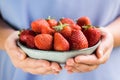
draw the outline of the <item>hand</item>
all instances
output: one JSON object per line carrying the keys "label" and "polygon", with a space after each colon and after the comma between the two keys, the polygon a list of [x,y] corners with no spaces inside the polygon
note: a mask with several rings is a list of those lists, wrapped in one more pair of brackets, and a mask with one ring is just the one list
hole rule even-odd
{"label": "hand", "polygon": [[74,58],[71,58],[67,60],[65,68],[66,68],[69,73],[78,72],[87,72],[91,71],[95,69],[100,65],[106,62],[108,59],[110,55],[113,48],[113,37],[111,33],[104,29],[100,29],[102,33],[102,38],[101,43],[97,49],[95,54],[94,52],[92,55],[80,55]]}
{"label": "hand", "polygon": [[44,60],[37,60],[27,57],[25,53],[16,45],[16,40],[18,39],[18,35],[19,33],[20,32],[16,31],[12,33],[8,38],[5,43],[5,48],[8,54],[9,55],[12,62],[15,67],[20,68],[26,72],[28,72],[34,74],[57,74],[59,73],[61,69],[60,65],[55,62],[51,62]]}

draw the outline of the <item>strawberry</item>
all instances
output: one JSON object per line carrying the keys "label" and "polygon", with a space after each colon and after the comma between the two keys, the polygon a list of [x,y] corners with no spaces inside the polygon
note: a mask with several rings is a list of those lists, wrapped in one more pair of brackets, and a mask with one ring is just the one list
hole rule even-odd
{"label": "strawberry", "polygon": [[83,26],[87,25],[91,25],[91,22],[89,18],[85,16],[82,16],[84,17],[80,17],[77,21],[77,24],[82,27]]}
{"label": "strawberry", "polygon": [[55,26],[57,26],[58,22],[54,19],[49,16],[48,19],[46,19],[51,28]]}
{"label": "strawberry", "polygon": [[70,26],[65,26],[60,32],[67,40],[71,35],[72,30]]}
{"label": "strawberry", "polygon": [[72,30],[71,27],[68,25],[70,24],[63,24],[60,22],[59,21],[59,25],[54,27],[54,29],[58,32],[60,32],[67,40],[71,35]]}
{"label": "strawberry", "polygon": [[69,18],[62,18],[59,20],[63,23],[61,24],[67,24],[71,25],[75,24],[73,20]]}
{"label": "strawberry", "polygon": [[81,27],[79,25],[75,24],[75,22],[70,18],[61,18],[60,21],[62,24],[69,24],[69,25],[72,29],[81,30]]}
{"label": "strawberry", "polygon": [[81,30],[73,30],[71,35],[69,39],[70,45],[72,50],[77,50],[81,49],[88,48],[88,42],[85,36]]}
{"label": "strawberry", "polygon": [[35,32],[31,30],[26,30],[24,29],[20,31],[20,35],[31,35],[35,36],[37,34]]}
{"label": "strawberry", "polygon": [[34,38],[36,34],[31,30],[22,30],[19,35],[19,39],[21,43],[22,43],[28,47],[31,48],[35,48],[34,39]]}
{"label": "strawberry", "polygon": [[52,49],[52,45],[53,39],[52,35],[48,34],[40,34],[36,35],[34,39],[35,45],[38,49],[45,50],[51,50]]}
{"label": "strawberry", "polygon": [[59,51],[68,51],[69,49],[69,43],[60,33],[56,32],[54,35],[54,50]]}
{"label": "strawberry", "polygon": [[99,41],[101,37],[101,33],[99,29],[94,27],[95,26],[88,25],[87,26],[83,26],[83,30],[84,28],[83,32],[86,37],[88,41],[89,47],[93,46]]}
{"label": "strawberry", "polygon": [[44,19],[38,19],[40,20],[36,20],[31,23],[31,27],[34,32],[46,34],[53,34],[54,32],[54,30],[50,28],[50,26],[46,20]]}
{"label": "strawberry", "polygon": [[69,26],[74,30],[82,30],[82,29],[79,25],[75,24]]}

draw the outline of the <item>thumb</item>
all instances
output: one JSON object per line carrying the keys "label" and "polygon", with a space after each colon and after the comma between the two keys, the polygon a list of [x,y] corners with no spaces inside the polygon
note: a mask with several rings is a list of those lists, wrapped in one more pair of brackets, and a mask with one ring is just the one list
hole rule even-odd
{"label": "thumb", "polygon": [[18,48],[19,52],[18,50],[17,55],[20,60],[24,60],[27,56],[20,48]]}
{"label": "thumb", "polygon": [[99,59],[100,58],[104,55],[103,53],[104,51],[103,46],[104,44],[103,43],[105,35],[104,32],[104,28],[99,28],[99,29],[101,32],[101,42],[96,51],[96,55]]}
{"label": "thumb", "polygon": [[104,50],[102,47],[102,44],[100,44],[96,51],[96,55],[99,59],[100,58],[105,54],[103,54]]}
{"label": "thumb", "polygon": [[12,33],[6,40],[5,45],[5,49],[10,57],[13,58],[15,57],[21,60],[25,59],[26,58],[26,54],[17,46],[16,41],[18,40],[19,36],[18,37],[19,31],[16,31]]}

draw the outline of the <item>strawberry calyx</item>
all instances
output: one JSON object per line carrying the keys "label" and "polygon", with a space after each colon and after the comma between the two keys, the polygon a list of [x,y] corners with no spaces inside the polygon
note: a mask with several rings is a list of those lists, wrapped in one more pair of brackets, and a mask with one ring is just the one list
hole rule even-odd
{"label": "strawberry calyx", "polygon": [[94,28],[94,26],[90,25],[86,25],[81,27],[85,30],[86,30],[90,28]]}
{"label": "strawberry calyx", "polygon": [[19,31],[18,35],[20,38],[20,35],[24,29],[20,30]]}
{"label": "strawberry calyx", "polygon": [[64,29],[64,27],[68,26],[70,24],[62,24],[61,20],[60,22],[59,20],[59,25],[53,27],[55,30],[59,32],[60,31]]}

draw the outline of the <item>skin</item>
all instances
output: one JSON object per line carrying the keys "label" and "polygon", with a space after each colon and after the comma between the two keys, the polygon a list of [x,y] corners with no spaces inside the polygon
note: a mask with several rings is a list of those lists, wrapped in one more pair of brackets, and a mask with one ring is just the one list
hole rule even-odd
{"label": "skin", "polygon": [[102,41],[98,48],[97,49],[96,53],[95,53],[91,55],[80,55],[74,58],[71,58],[66,61],[66,65],[65,67],[69,73],[78,72],[88,72],[94,70],[99,67],[99,65],[103,64],[109,59],[111,52],[114,47],[116,47],[120,46],[120,35],[119,37],[120,31],[119,32],[120,26],[119,28],[120,24],[120,17],[117,18],[117,19],[110,24],[105,28],[100,29],[102,33]]}
{"label": "skin", "polygon": [[[10,28],[7,24],[4,23],[4,21],[0,20],[0,49],[5,50],[9,56],[12,62],[15,67],[20,68],[24,71],[27,72],[34,74],[57,74],[62,70],[61,66],[57,63],[55,62],[51,62],[44,60],[38,60],[32,59],[26,56],[26,55],[20,48],[16,46],[16,41],[18,38],[18,33],[20,32],[13,30],[15,29]],[[65,69],[70,73],[77,72],[87,72],[91,71],[95,69],[100,65],[105,63],[109,58],[112,50],[114,46],[115,47],[120,46],[120,38],[119,33],[120,35],[119,29],[120,23],[120,18],[117,18],[117,19],[107,26],[106,28],[100,29],[102,33],[102,41],[98,48],[97,49],[96,53],[92,55],[81,55],[74,57],[76,58],[71,58],[66,61]]]}
{"label": "skin", "polygon": [[16,31],[11,28],[6,24],[5,25],[4,21],[0,20],[0,38],[1,36],[0,41],[0,48],[1,50],[5,50],[9,56],[13,64],[16,68],[21,68],[23,71],[28,72],[34,74],[58,74],[62,68],[61,69],[61,65],[60,67],[59,64],[55,62],[51,62],[44,60],[38,60],[32,59],[26,56],[26,54],[16,45],[16,41],[18,38],[19,31]]}

